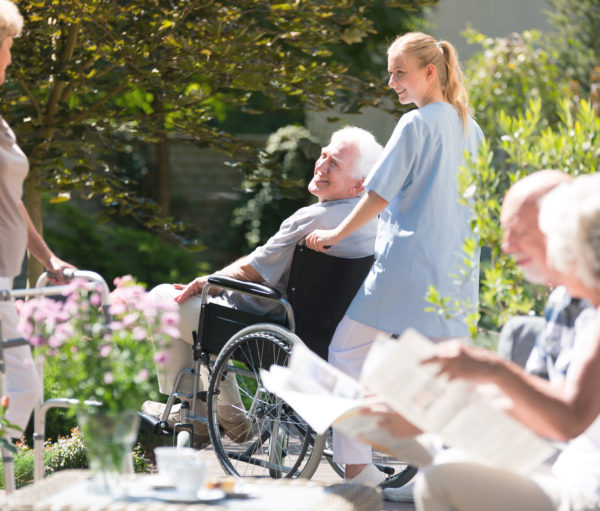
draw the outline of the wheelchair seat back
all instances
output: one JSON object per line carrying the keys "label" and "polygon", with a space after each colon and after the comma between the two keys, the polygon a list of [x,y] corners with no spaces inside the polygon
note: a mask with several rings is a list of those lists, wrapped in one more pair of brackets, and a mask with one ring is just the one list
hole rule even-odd
{"label": "wheelchair seat back", "polygon": [[292,306],[296,323],[296,333],[308,347],[327,361],[328,348],[336,328],[370,269],[374,260],[374,255],[352,259],[336,257],[309,249],[305,246],[300,244],[296,246],[287,289],[288,300]]}

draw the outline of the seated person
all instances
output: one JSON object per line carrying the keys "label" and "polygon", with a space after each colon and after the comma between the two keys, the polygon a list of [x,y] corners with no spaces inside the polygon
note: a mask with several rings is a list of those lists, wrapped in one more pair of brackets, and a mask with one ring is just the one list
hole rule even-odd
{"label": "seated person", "polygon": [[[587,321],[593,317],[593,309],[585,300],[571,299],[563,286],[558,286],[551,295],[546,306],[545,318],[525,316],[510,319],[502,330],[499,342],[498,351],[503,358],[517,363],[523,367],[527,364],[530,372],[546,377],[546,360],[541,358],[543,350],[547,350],[555,361],[562,348],[564,353],[556,367],[562,372],[566,371],[576,332],[585,327]],[[506,254],[512,254],[527,279],[533,283],[549,285],[556,285],[558,281],[557,273],[548,266],[546,259],[545,240],[538,224],[539,200],[558,185],[572,181],[569,175],[556,170],[540,170],[518,181],[509,190],[504,198],[501,216],[501,221],[504,232],[502,248]],[[412,501],[413,483],[396,489],[383,489],[387,500]],[[420,464],[424,461],[420,459],[414,462]]]}
{"label": "seated person", "polygon": [[[567,444],[557,457],[528,475],[492,468],[468,461],[440,459],[422,470],[415,484],[415,499],[418,510],[488,510],[595,510],[600,508],[600,397],[597,391],[600,381],[600,200],[600,175],[580,176],[572,182],[558,187],[542,199],[539,220],[541,229],[545,235],[548,262],[558,282],[564,285],[572,296],[588,300],[594,308],[594,317],[585,330],[578,329],[571,363],[564,379],[559,371],[550,370],[550,382],[525,372],[517,365],[503,360],[488,350],[451,343],[439,345],[435,356],[423,363],[438,363],[440,372],[451,379],[462,378],[496,385],[510,401],[509,414],[539,434]],[[397,414],[389,411],[380,411],[380,425],[396,436],[407,437],[417,435],[420,431]],[[422,456],[422,465],[431,461]]]}
{"label": "seated person", "polygon": [[[504,358],[512,361],[525,368],[529,372],[548,379],[548,367],[552,367],[564,374],[570,361],[576,325],[580,328],[587,322],[579,316],[583,314],[589,320],[593,315],[593,309],[587,301],[571,297],[564,286],[557,286],[548,297],[543,317],[529,316],[518,316],[510,319],[504,326],[501,332],[498,344],[498,353]],[[556,186],[573,180],[568,174],[555,170],[544,170],[532,174],[514,184],[508,192],[504,200],[501,219],[504,230],[502,248],[505,253],[514,255],[517,263],[528,280],[533,283],[551,286],[556,285],[556,280],[551,269],[547,266],[544,238],[538,226],[539,199]]]}
{"label": "seated person", "polygon": [[[220,270],[217,274],[235,278],[240,280],[265,284],[279,291],[285,297],[290,268],[296,244],[316,228],[327,228],[337,225],[355,206],[363,192],[362,182],[384,149],[369,132],[355,127],[347,127],[333,133],[329,145],[323,148],[315,166],[313,177],[307,188],[319,201],[314,204],[300,209],[282,223],[279,230],[264,245]],[[169,394],[176,376],[181,369],[191,366],[193,358],[193,342],[192,333],[198,326],[201,299],[199,295],[207,282],[209,276],[201,276],[184,286],[179,284],[161,284],[149,292],[158,300],[175,300],[180,306],[180,330],[183,338],[173,341],[168,351],[169,358],[165,372],[159,373],[159,388],[162,393]],[[331,255],[347,258],[359,258],[373,254],[377,223],[375,218],[342,243],[331,248]],[[245,415],[236,413],[236,402],[242,407],[237,385],[222,386],[221,392],[228,392],[228,402],[232,403],[231,410],[218,410],[220,421],[231,426],[224,431],[234,440],[244,441],[246,431],[249,426]],[[223,292],[210,298],[219,303],[256,314],[273,314],[277,305],[253,297]],[[164,410],[164,405],[147,401],[141,410],[159,418]],[[177,414],[177,408],[173,407],[173,414]],[[202,375],[205,384],[207,375]]]}

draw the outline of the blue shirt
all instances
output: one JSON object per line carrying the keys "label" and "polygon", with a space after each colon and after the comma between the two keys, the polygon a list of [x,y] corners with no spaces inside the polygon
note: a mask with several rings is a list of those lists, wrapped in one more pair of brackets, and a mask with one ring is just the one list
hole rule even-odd
{"label": "blue shirt", "polygon": [[376,261],[348,310],[347,315],[357,321],[390,333],[401,333],[410,326],[428,337],[466,336],[468,331],[464,315],[446,319],[436,312],[425,312],[426,307],[431,306],[425,299],[429,286],[435,286],[441,295],[470,301],[475,307],[478,302],[478,260],[470,279],[457,287],[456,277],[463,265],[463,245],[466,238],[475,236],[469,227],[473,214],[471,207],[459,204],[458,177],[459,167],[465,163],[464,151],[468,151],[474,158],[484,137],[478,125],[470,117],[466,134],[459,114],[449,103],[440,102],[426,105],[402,116],[383,152],[365,182],[365,187],[375,192],[390,203],[381,214],[375,246]]}

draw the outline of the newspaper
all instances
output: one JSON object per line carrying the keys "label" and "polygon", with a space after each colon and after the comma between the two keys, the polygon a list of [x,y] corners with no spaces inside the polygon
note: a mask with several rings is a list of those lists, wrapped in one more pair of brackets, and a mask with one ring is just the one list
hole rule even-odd
{"label": "newspaper", "polygon": [[436,376],[437,365],[419,363],[434,353],[434,344],[413,330],[407,330],[398,341],[382,334],[376,339],[365,361],[359,382],[355,380],[327,363],[303,345],[294,346],[288,367],[273,366],[267,371],[261,370],[264,387],[287,402],[317,433],[322,434],[331,426],[398,457],[403,440],[378,427],[377,418],[361,412],[367,390],[424,432],[436,434],[446,446],[458,448],[465,458],[487,465],[523,473],[528,473],[556,452],[555,446],[507,414],[491,400],[486,388],[465,380],[448,381],[444,376]]}

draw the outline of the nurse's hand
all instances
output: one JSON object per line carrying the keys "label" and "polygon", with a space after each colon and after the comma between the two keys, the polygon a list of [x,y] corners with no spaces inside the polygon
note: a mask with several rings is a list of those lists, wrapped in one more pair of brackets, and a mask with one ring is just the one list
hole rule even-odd
{"label": "nurse's hand", "polygon": [[339,241],[337,237],[337,233],[335,229],[329,230],[316,230],[309,234],[305,239],[305,243],[307,247],[313,250],[322,252],[326,251]]}

